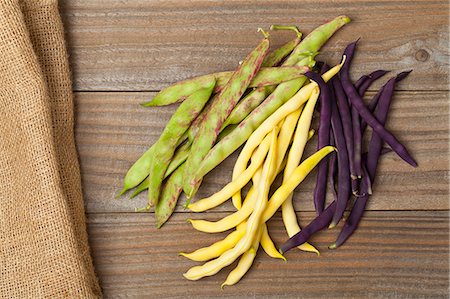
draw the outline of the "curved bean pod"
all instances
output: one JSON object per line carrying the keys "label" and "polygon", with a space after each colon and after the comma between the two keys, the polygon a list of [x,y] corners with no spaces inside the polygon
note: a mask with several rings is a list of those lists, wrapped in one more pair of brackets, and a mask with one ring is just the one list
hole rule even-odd
{"label": "curved bean pod", "polygon": [[[329,145],[330,138],[331,116],[331,99],[330,92],[320,75],[314,72],[309,72],[305,75],[310,79],[313,80],[319,85],[320,91],[320,115],[318,131],[318,139],[317,150],[319,150],[325,146]],[[314,204],[317,215],[323,211],[324,207],[326,192],[326,187],[328,168],[328,164],[326,159],[325,159],[319,163],[316,182],[314,190]]]}
{"label": "curved bean pod", "polygon": [[233,285],[240,281],[240,280],[247,272],[250,268],[253,262],[259,247],[260,241],[262,237],[262,228],[259,228],[255,238],[251,247],[243,254],[239,260],[238,264],[235,269],[232,270],[227,277],[225,282],[221,286],[222,290],[226,286]]}
{"label": "curved bean pod", "polygon": [[183,274],[186,279],[193,280],[197,280],[203,277],[213,275],[236,260],[239,256],[249,249],[252,244],[258,229],[260,226],[261,216],[267,204],[267,199],[270,186],[270,175],[274,172],[276,161],[276,144],[277,140],[275,132],[271,132],[272,140],[270,150],[267,158],[264,164],[262,174],[257,189],[257,201],[253,212],[249,218],[247,223],[246,232],[244,236],[233,249],[231,249],[225,252],[219,257],[200,266],[193,267]]}
{"label": "curved bean pod", "polygon": [[[286,57],[291,53],[300,42],[301,41],[302,33],[297,30],[296,32],[297,34],[296,38],[288,42],[277,49],[268,54],[265,58],[262,64],[262,67],[270,67],[279,65],[283,60]],[[271,26],[271,30],[273,29]]]}
{"label": "curved bean pod", "polygon": [[290,55],[286,61],[286,64],[295,64],[295,61],[299,59],[299,57],[304,57],[305,53],[309,52],[312,53],[317,52],[328,39],[338,30],[346,24],[351,21],[349,17],[345,16],[339,16],[329,22],[322,25],[316,28],[309,34],[306,37],[294,50],[292,54]]}
{"label": "curved bean pod", "polygon": [[195,175],[205,157],[213,146],[222,127],[225,121],[247,88],[249,84],[258,71],[269,47],[269,40],[265,37],[258,46],[244,59],[243,63],[239,66],[222,91],[217,97],[218,99],[212,104],[211,108],[203,120],[192,146],[191,152],[186,161],[185,176],[184,178],[183,189],[189,199],[191,198],[197,189],[200,183],[197,179]]}
{"label": "curved bean pod", "polygon": [[286,258],[278,251],[270,237],[267,227],[266,223],[262,223],[261,226],[262,233],[260,241],[261,245],[261,246],[266,253],[268,255],[273,258],[277,258],[286,261]]}
{"label": "curved bean pod", "polygon": [[228,250],[234,247],[245,234],[246,225],[246,221],[241,223],[237,226],[236,230],[231,233],[224,239],[214,243],[210,246],[201,248],[191,253],[180,253],[180,255],[194,261],[207,261],[214,258],[219,257],[223,253]]}
{"label": "curved bean pod", "polygon": [[166,181],[162,189],[159,201],[155,208],[155,214],[157,222],[156,228],[159,228],[169,219],[173,212],[175,208],[180,195],[182,191],[182,182],[184,167],[184,163],[172,173]]}
{"label": "curved bean pod", "polygon": [[[377,134],[381,136],[384,140],[402,159],[413,167],[417,167],[417,163],[411,156],[408,152],[406,148],[401,144],[395,136],[377,121],[370,111],[366,106],[354,87],[351,82],[348,71],[350,62],[352,57],[348,57],[347,63],[344,65],[342,74],[341,72],[341,77],[344,89],[352,104],[357,110],[359,114],[373,129]],[[356,46],[356,42],[349,44],[344,52],[345,53],[351,53]]]}
{"label": "curved bean pod", "polygon": [[[266,100],[247,116],[247,117],[234,132],[215,145],[205,158],[195,176],[194,183],[197,187],[205,175],[243,144],[256,128],[268,117],[284,103],[294,95],[306,81],[304,77],[280,84]],[[336,18],[328,23],[318,27],[307,36],[306,41],[299,44],[290,56],[288,60],[282,64],[286,66],[293,65],[302,65],[307,61],[311,62],[312,58],[319,50],[326,41],[340,28],[351,21],[348,17],[342,16]]]}
{"label": "curved bean pod", "polygon": [[271,218],[287,197],[305,178],[320,161],[330,153],[336,149],[330,146],[326,146],[315,153],[303,161],[294,171],[288,180],[279,187],[271,197],[265,210],[262,217],[262,221],[266,222]]}
{"label": "curved bean pod", "polygon": [[326,209],[306,226],[299,232],[282,245],[279,251],[283,254],[291,249],[296,247],[304,243],[315,233],[327,227],[331,220],[335,211],[336,206],[336,202],[334,200]]}
{"label": "curved bean pod", "polygon": [[[240,183],[237,184],[246,183],[240,188],[236,188],[235,192],[232,195],[232,201],[234,206],[239,209],[241,205],[241,194],[240,190],[250,179],[256,171],[259,166],[263,161],[259,158],[258,160],[259,165],[255,164],[253,168],[249,168],[252,166],[254,158],[262,155],[253,155],[259,151],[261,144],[265,144],[265,140],[270,141],[269,138],[270,134],[267,134],[263,140],[256,151],[252,152],[246,152],[245,158],[237,160],[233,169],[232,180]],[[280,127],[282,127],[284,122],[284,118],[275,127],[278,133]],[[248,169],[247,164],[251,157],[252,161]],[[249,175],[242,177],[242,175],[247,172]],[[239,182],[242,179],[245,179],[245,182]],[[268,150],[267,147],[266,154]]]}
{"label": "curved bean pod", "polygon": [[202,212],[209,209],[213,208],[221,204],[230,198],[236,191],[241,189],[250,181],[254,174],[263,163],[266,156],[269,150],[271,139],[270,140],[270,134],[268,134],[261,143],[258,148],[255,152],[252,157],[252,161],[249,167],[219,191],[213,195],[207,198],[202,199],[190,204],[188,207],[191,211],[196,212]]}
{"label": "curved bean pod", "polygon": [[[306,144],[309,139],[310,132],[309,129],[311,125],[314,108],[318,99],[319,94],[316,90],[307,102],[298,122],[295,132],[294,138],[285,168],[284,167],[283,183],[287,181],[299,164]],[[292,200],[294,194],[290,193],[282,205],[282,219],[287,232],[290,237],[296,234],[301,229],[298,223]],[[298,246],[300,250],[317,253],[319,255],[319,251],[313,246],[307,243]]]}
{"label": "curved bean pod", "polygon": [[213,81],[211,85],[206,88],[198,90],[190,96],[180,105],[172,116],[154,147],[153,156],[148,173],[149,175],[147,180],[149,181],[148,195],[149,205],[153,206],[157,204],[159,196],[161,184],[168,166],[172,158],[179,140],[188,129],[191,124],[200,113],[211,95],[215,82]]}
{"label": "curved bean pod", "polygon": [[245,200],[241,208],[237,211],[215,222],[208,221],[204,220],[200,220],[188,219],[188,220],[196,230],[208,233],[213,233],[222,232],[231,229],[239,224],[245,220],[253,212],[256,202],[257,198],[256,193],[253,186],[249,191]]}

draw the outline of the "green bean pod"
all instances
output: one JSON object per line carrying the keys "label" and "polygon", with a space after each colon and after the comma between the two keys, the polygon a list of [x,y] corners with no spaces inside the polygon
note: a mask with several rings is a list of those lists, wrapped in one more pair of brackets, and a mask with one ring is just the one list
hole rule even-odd
{"label": "green bean pod", "polygon": [[[214,93],[219,93],[226,85],[234,73],[233,71],[226,71],[200,76],[177,83],[166,88],[161,91],[150,101],[140,104],[147,107],[152,106],[162,106],[184,101],[187,97],[197,90],[208,87],[212,82],[216,82]],[[248,87],[257,87],[277,84],[294,79],[302,75],[305,71],[302,67],[269,67],[261,68],[254,78],[249,84]]]}
{"label": "green bean pod", "polygon": [[[271,94],[274,90],[276,86],[272,85],[267,86],[262,86],[257,88],[252,91],[239,102],[225,122],[222,129],[226,128],[228,125],[239,124],[252,111]],[[267,55],[263,61],[262,66],[267,67],[271,67],[276,66],[291,53],[301,40],[302,34],[296,29],[297,37]]]}
{"label": "green bean pod", "polygon": [[[189,154],[190,146],[191,145],[188,141],[178,148],[175,152],[165,173],[164,178],[164,179],[171,175],[179,166],[183,164]],[[131,195],[130,194],[130,199],[134,198],[136,196],[140,193],[149,188],[149,181],[145,178],[135,189]]]}
{"label": "green bean pod", "polygon": [[154,150],[154,145],[152,145],[130,168],[125,176],[123,184],[123,188],[117,196],[118,198],[130,189],[135,187],[141,183],[148,176],[151,162],[153,156]]}
{"label": "green bean pod", "polygon": [[267,55],[264,60],[262,64],[262,67],[272,67],[276,66],[282,62],[284,58],[288,56],[295,48],[300,42],[301,40],[301,33],[299,33],[296,38],[283,45]]}
{"label": "green bean pod", "polygon": [[343,26],[351,21],[349,17],[345,16],[339,16],[334,19],[318,27],[307,36],[293,51],[286,61],[286,65],[292,65],[296,63],[301,56],[305,56],[307,52],[313,53],[317,52],[326,41],[339,29]]}
{"label": "green bean pod", "polygon": [[175,170],[169,177],[166,181],[162,189],[159,201],[155,208],[155,214],[157,222],[157,228],[161,228],[161,227],[169,218],[172,214],[175,208],[180,195],[182,191],[182,182],[184,170],[184,164],[183,164]]}
{"label": "green bean pod", "polygon": [[172,116],[154,147],[154,154],[151,162],[147,180],[149,181],[148,196],[150,206],[156,205],[158,201],[161,184],[169,164],[172,158],[179,140],[188,129],[191,124],[200,113],[210,97],[214,87],[215,83],[214,81],[206,88],[200,89],[187,98],[178,108]]}
{"label": "green bean pod", "polygon": [[[297,78],[302,75],[310,69],[304,67],[298,66],[283,66],[281,67],[269,67],[261,68],[250,83],[248,87],[252,88],[257,87],[273,85],[277,85],[284,82]],[[225,86],[227,84],[233,73],[234,72],[223,72],[221,76],[216,77],[217,81],[214,91],[214,93],[219,93]]]}
{"label": "green bean pod", "polygon": [[183,189],[189,199],[198,187],[199,181],[195,180],[195,175],[204,158],[213,146],[225,121],[239,100],[258,71],[267,52],[269,47],[269,42],[268,38],[264,38],[261,42],[244,60],[234,73],[222,91],[217,97],[217,101],[214,102],[201,124],[199,131],[192,145],[191,151],[186,163],[185,173],[183,183]]}
{"label": "green bean pod", "polygon": [[[299,78],[278,85],[272,94],[260,105],[249,114],[244,121],[242,121],[236,129],[215,145],[203,160],[194,177],[193,182],[197,182],[197,186],[204,176],[244,143],[258,126],[275,111],[295,94],[306,81],[304,78]],[[296,48],[283,65],[289,65],[294,62],[300,65],[307,63],[311,56],[315,55],[326,41],[340,28],[350,21],[349,18],[341,16],[313,30]],[[302,58],[299,62],[298,58]]]}

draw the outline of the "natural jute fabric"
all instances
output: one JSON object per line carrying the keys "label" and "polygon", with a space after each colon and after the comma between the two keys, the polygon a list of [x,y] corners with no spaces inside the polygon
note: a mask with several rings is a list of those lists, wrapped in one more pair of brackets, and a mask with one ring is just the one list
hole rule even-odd
{"label": "natural jute fabric", "polygon": [[77,154],[74,139],[74,116],[70,74],[62,24],[58,10],[57,0],[0,0],[0,298],[94,298],[102,296],[94,271],[88,244]]}

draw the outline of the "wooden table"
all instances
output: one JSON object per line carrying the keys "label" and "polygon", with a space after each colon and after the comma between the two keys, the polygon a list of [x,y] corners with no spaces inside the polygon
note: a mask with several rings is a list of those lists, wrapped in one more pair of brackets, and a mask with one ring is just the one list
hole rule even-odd
{"label": "wooden table", "polygon": [[[448,292],[449,258],[449,96],[448,1],[280,1],[219,1],[67,0],[60,3],[65,23],[76,92],[76,135],[81,164],[91,246],[97,272],[106,297],[204,297],[272,297],[276,298],[361,297],[446,297]],[[259,252],[253,267],[238,285],[220,290],[229,268],[215,276],[195,282],[185,280],[181,274],[195,263],[176,255],[181,251],[190,251],[219,239],[225,235],[209,235],[194,231],[185,219],[193,216],[179,208],[162,230],[156,230],[153,213],[133,213],[134,207],[145,204],[145,194],[134,201],[114,197],[128,168],[158,136],[175,107],[144,109],[137,104],[149,99],[160,89],[182,79],[221,70],[231,70],[258,43],[257,27],[268,28],[271,23],[297,24],[304,33],[340,14],[346,14],[354,20],[331,39],[318,57],[332,64],[337,63],[346,44],[360,37],[357,56],[354,61],[352,75],[354,79],[376,69],[392,70],[392,74],[409,69],[414,70],[410,77],[398,86],[388,125],[413,153],[420,166],[414,170],[391,153],[383,157],[373,196],[359,229],[344,246],[334,251],[326,249],[339,232],[335,229],[320,233],[311,240],[323,252],[320,257],[295,250],[287,252],[288,263],[268,258],[263,252]],[[314,215],[312,203],[313,174],[296,192],[295,201],[302,226],[307,224]],[[211,194],[229,181],[235,154],[207,177],[199,195]],[[279,246],[287,238],[278,213],[269,223],[269,231]],[[212,220],[221,218],[233,210],[229,203],[200,216]],[[291,38],[292,32],[272,33],[272,46],[277,46]],[[386,78],[371,87],[370,97]]]}

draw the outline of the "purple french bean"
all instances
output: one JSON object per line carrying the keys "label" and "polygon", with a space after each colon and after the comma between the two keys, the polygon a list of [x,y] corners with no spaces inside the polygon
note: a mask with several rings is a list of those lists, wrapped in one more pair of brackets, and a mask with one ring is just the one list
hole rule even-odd
{"label": "purple french bean", "polygon": [[[388,113],[392,100],[395,86],[396,78],[391,78],[383,88],[383,92],[381,93],[377,109],[375,111],[374,115],[381,124],[385,125],[387,119]],[[376,132],[372,132],[372,136],[369,144],[367,158],[367,168],[370,179],[373,183],[375,177],[375,173],[378,163],[379,158],[383,145],[383,141],[380,137]]]}
{"label": "purple french bean", "polygon": [[[382,87],[367,105],[368,109],[373,113],[378,103],[379,99],[384,87]],[[396,78],[396,83],[401,81],[409,75],[409,72],[410,74],[412,70],[407,71],[403,72],[402,72],[397,75]],[[365,131],[366,130],[367,124],[364,120],[361,120],[361,131],[363,135]]]}
{"label": "purple french bean", "polygon": [[[335,243],[328,248],[336,248],[342,245],[356,229],[361,219],[368,201],[374,181],[379,159],[381,155],[389,151],[383,147],[383,141],[377,133],[373,131],[369,145],[369,149],[366,157],[364,157],[366,167],[363,167],[364,175],[361,185],[361,194],[357,199],[346,222]],[[395,86],[395,83],[401,80],[407,76],[410,72],[403,72],[396,77],[391,79],[384,85],[380,94],[379,101],[375,115],[377,119],[383,126],[386,122]]]}
{"label": "purple french bean", "polygon": [[[348,155],[341,121],[337,106],[332,91],[319,74],[315,73],[308,73],[307,76],[318,84],[323,97],[328,97],[328,101],[331,109],[331,126],[335,144],[336,142],[338,166],[338,190],[336,204],[337,202],[336,210],[331,223],[329,227],[334,227],[341,219],[347,205],[351,193],[350,188],[350,175]],[[323,202],[315,202],[316,206],[323,209],[325,203],[324,199]],[[325,179],[325,186],[326,184],[326,177]]]}
{"label": "purple french bean", "polygon": [[349,76],[349,66],[352,59],[352,55],[356,46],[356,42],[353,42],[345,48],[344,54],[347,58],[341,70],[341,77],[344,90],[351,102],[360,115],[387,144],[406,162],[414,167],[417,167],[417,163],[411,156],[406,149],[391,132],[386,129],[372,114],[365,104],[361,97],[359,95],[352,83]]}
{"label": "purple french bean", "polygon": [[[333,200],[337,200],[336,179],[337,172],[338,166],[337,162],[338,163],[336,155],[336,151],[330,154],[329,163],[328,179],[330,184],[331,190],[331,192],[333,196]],[[335,147],[335,143],[333,134],[330,134],[330,145]]]}
{"label": "purple french bean", "polygon": [[[330,138],[331,116],[330,93],[328,88],[322,88],[322,86],[319,86],[320,90],[320,96],[319,100],[320,104],[320,115],[318,131],[318,143],[317,150],[319,150],[323,147],[329,145]],[[314,202],[316,213],[320,214],[323,210],[325,202],[327,179],[328,165],[327,158],[325,158],[318,164],[318,170],[316,183],[314,191]],[[305,76],[315,81],[319,84],[318,80],[322,80],[321,76],[316,73],[312,72],[306,72]]]}
{"label": "purple french bean", "polygon": [[368,88],[370,87],[372,83],[383,76],[389,72],[390,71],[382,70],[376,70],[368,75],[364,75],[368,78],[365,80],[357,85],[358,80],[355,84],[355,88],[357,89],[360,96],[363,97]]}
{"label": "purple french bean", "polygon": [[366,180],[362,180],[361,185],[361,194],[365,195],[358,196],[348,218],[346,220],[344,226],[341,231],[337,239],[333,244],[329,246],[330,249],[334,249],[338,247],[344,243],[348,238],[354,232],[360,221],[364,212],[369,196],[367,189],[368,189],[367,182]]}
{"label": "purple french bean", "polygon": [[293,236],[286,242],[281,246],[280,250],[282,254],[283,254],[291,249],[296,247],[308,241],[308,240],[312,235],[328,226],[334,214],[336,207],[336,201],[333,201],[321,214],[314,219],[305,227],[299,232]]}
{"label": "purple french bean", "polygon": [[338,173],[338,181],[337,204],[335,212],[332,220],[330,224],[330,228],[331,228],[337,225],[342,217],[347,206],[349,199],[351,195],[351,181],[349,163],[349,158],[346,145],[344,132],[342,122],[338,110],[335,99],[331,99],[332,107],[332,113],[331,122],[333,133],[334,138],[336,145],[337,151]]}
{"label": "purple french bean", "polygon": [[348,102],[347,98],[343,89],[341,83],[337,77],[333,77],[331,81],[336,99],[339,112],[342,122],[343,129],[346,146],[349,157],[349,161],[350,173],[352,180],[352,191],[355,191],[357,187],[357,182],[355,173],[354,168],[354,158],[353,160],[354,152],[354,143],[352,123],[351,112]]}

